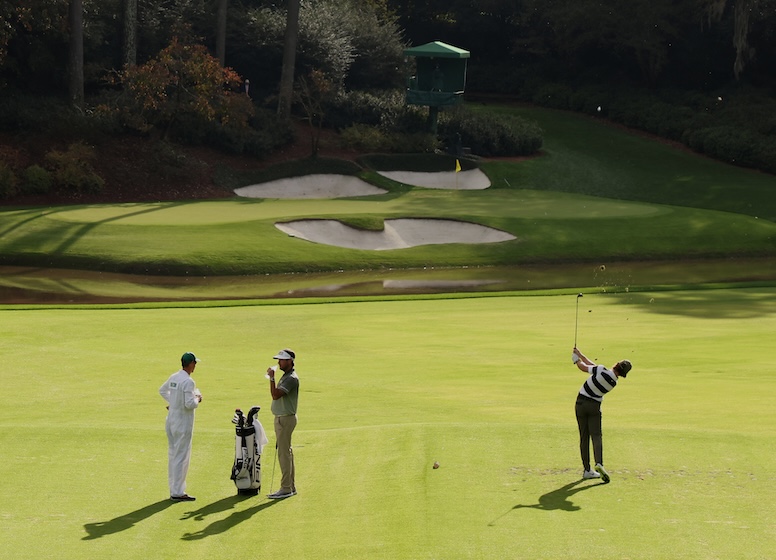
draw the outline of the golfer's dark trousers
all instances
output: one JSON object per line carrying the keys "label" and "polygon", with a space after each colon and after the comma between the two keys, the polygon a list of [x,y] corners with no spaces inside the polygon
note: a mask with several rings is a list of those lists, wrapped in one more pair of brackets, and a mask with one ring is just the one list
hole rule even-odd
{"label": "golfer's dark trousers", "polygon": [[584,470],[590,470],[590,441],[592,440],[595,462],[603,464],[602,424],[601,417],[601,402],[600,402],[580,394],[578,394],[575,406],[575,411],[579,429],[580,439],[580,451]]}

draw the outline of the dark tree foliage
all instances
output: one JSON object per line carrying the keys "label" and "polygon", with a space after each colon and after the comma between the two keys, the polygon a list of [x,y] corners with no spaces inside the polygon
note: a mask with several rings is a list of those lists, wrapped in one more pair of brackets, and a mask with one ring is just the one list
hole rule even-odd
{"label": "dark tree foliage", "polygon": [[[772,101],[776,90],[776,0],[630,0],[621,3],[598,0],[301,0],[294,78],[319,74],[337,95],[354,92],[376,94],[388,88],[399,96],[405,80],[403,48],[437,40],[470,50],[466,93],[501,93],[516,99],[604,116],[624,124],[666,136],[717,157],[736,152],[735,160],[765,169],[762,162],[776,161],[776,128]],[[120,92],[123,86],[107,79],[132,63],[131,50],[138,66],[155,59],[174,37],[218,55],[244,81],[232,88],[243,88],[250,79],[250,101],[255,105],[276,106],[282,65],[286,0],[80,0],[83,4],[83,78],[87,109]],[[20,106],[33,93],[65,99],[73,86],[68,54],[70,31],[67,12],[73,0],[0,0],[0,92],[7,108]]]}
{"label": "dark tree foliage", "polygon": [[[317,68],[349,88],[383,88],[401,84],[401,50],[405,46],[440,40],[471,51],[471,69],[487,78],[516,83],[531,80],[563,80],[571,82],[627,81],[638,86],[710,89],[735,82],[774,87],[776,70],[776,0],[632,0],[615,3],[596,0],[305,0],[301,5],[297,76]],[[277,90],[283,41],[285,0],[230,0],[227,4],[225,35],[219,37],[216,21],[224,0],[133,0],[130,11],[126,0],[84,0],[84,78],[87,96],[104,86],[103,76],[122,67],[127,60],[126,14],[136,13],[135,60],[140,65],[157,55],[176,36],[205,45],[214,55],[223,43],[224,61],[268,96]],[[68,84],[68,0],[0,0],[0,84],[27,91],[66,94]]]}
{"label": "dark tree foliage", "polygon": [[772,84],[776,33],[776,0],[631,0],[617,3],[585,0],[388,0],[388,6],[396,13],[409,41],[415,45],[439,39],[472,52],[472,65],[506,67],[513,64],[516,73],[529,72],[535,77],[553,79],[564,75],[570,81],[627,80],[643,86],[714,87],[735,79]]}

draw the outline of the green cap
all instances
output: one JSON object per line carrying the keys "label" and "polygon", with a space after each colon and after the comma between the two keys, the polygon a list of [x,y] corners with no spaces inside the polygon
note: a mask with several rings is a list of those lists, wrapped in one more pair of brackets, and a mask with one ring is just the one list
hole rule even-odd
{"label": "green cap", "polygon": [[182,366],[185,366],[184,367],[193,362],[199,362],[199,360],[194,354],[190,352],[187,352],[182,355],[181,360]]}

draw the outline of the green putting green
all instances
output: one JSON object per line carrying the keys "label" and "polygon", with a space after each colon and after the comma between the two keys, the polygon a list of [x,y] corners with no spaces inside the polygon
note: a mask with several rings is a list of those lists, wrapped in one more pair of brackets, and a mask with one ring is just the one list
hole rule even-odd
{"label": "green putting green", "polygon": [[[722,255],[765,256],[773,254],[776,223],[738,214],[588,197],[574,194],[502,189],[493,191],[446,192],[422,190],[383,200],[260,201],[219,201],[148,205],[126,205],[17,210],[0,213],[0,264],[174,275],[222,275],[397,268],[483,266],[606,259],[636,260],[717,257]],[[275,222],[306,218],[324,218],[359,223],[401,217],[460,219],[512,233],[518,239],[488,246],[460,243],[379,252],[331,247],[289,237],[275,228]]]}
{"label": "green putting green", "polygon": [[[462,209],[471,215],[564,220],[578,216],[583,208],[586,217],[643,218],[669,213],[669,209],[658,205],[629,202],[572,195],[501,190],[487,195],[473,196],[469,193],[460,193],[419,191],[393,200],[339,200],[321,199],[313,201],[265,200],[235,200],[171,203],[99,205],[68,207],[43,212],[42,218],[70,223],[99,225],[104,224],[127,226],[193,226],[214,225],[303,216],[362,214],[366,213],[413,216],[413,208],[423,208],[421,215],[425,217],[428,207],[434,206],[436,214],[442,216],[460,213]],[[29,217],[21,214],[18,219],[25,219]],[[467,204],[472,208],[461,207]]]}
{"label": "green putting green", "polygon": [[[776,444],[776,415],[771,401],[776,387],[768,351],[776,325],[776,291],[772,287],[722,290],[587,294],[579,302],[579,347],[590,357],[609,365],[620,358],[630,358],[635,368],[604,401],[605,463],[613,478],[609,485],[582,481],[572,403],[584,377],[571,363],[576,295],[181,309],[0,311],[4,404],[0,411],[0,488],[4,555],[20,559],[162,558],[214,558],[246,550],[258,558],[452,558],[745,559],[769,557],[776,512],[769,497],[776,474],[770,451]],[[302,385],[298,428],[294,438],[299,495],[276,504],[260,496],[238,500],[229,477],[234,451],[233,410],[258,404],[263,425],[271,432],[268,389],[263,373],[278,348],[294,347]],[[205,398],[197,415],[188,490],[198,501],[174,504],[167,501],[164,405],[156,390],[188,349],[202,357],[194,376]],[[265,491],[278,484],[271,439],[263,459]]]}

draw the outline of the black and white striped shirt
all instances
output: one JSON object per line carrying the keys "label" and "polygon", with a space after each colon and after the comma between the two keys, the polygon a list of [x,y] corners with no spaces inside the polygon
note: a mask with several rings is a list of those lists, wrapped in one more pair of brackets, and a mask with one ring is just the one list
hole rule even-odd
{"label": "black and white striped shirt", "polygon": [[614,388],[617,383],[617,377],[615,373],[601,365],[587,366],[590,376],[584,383],[580,389],[579,394],[600,402],[603,400],[603,396]]}

